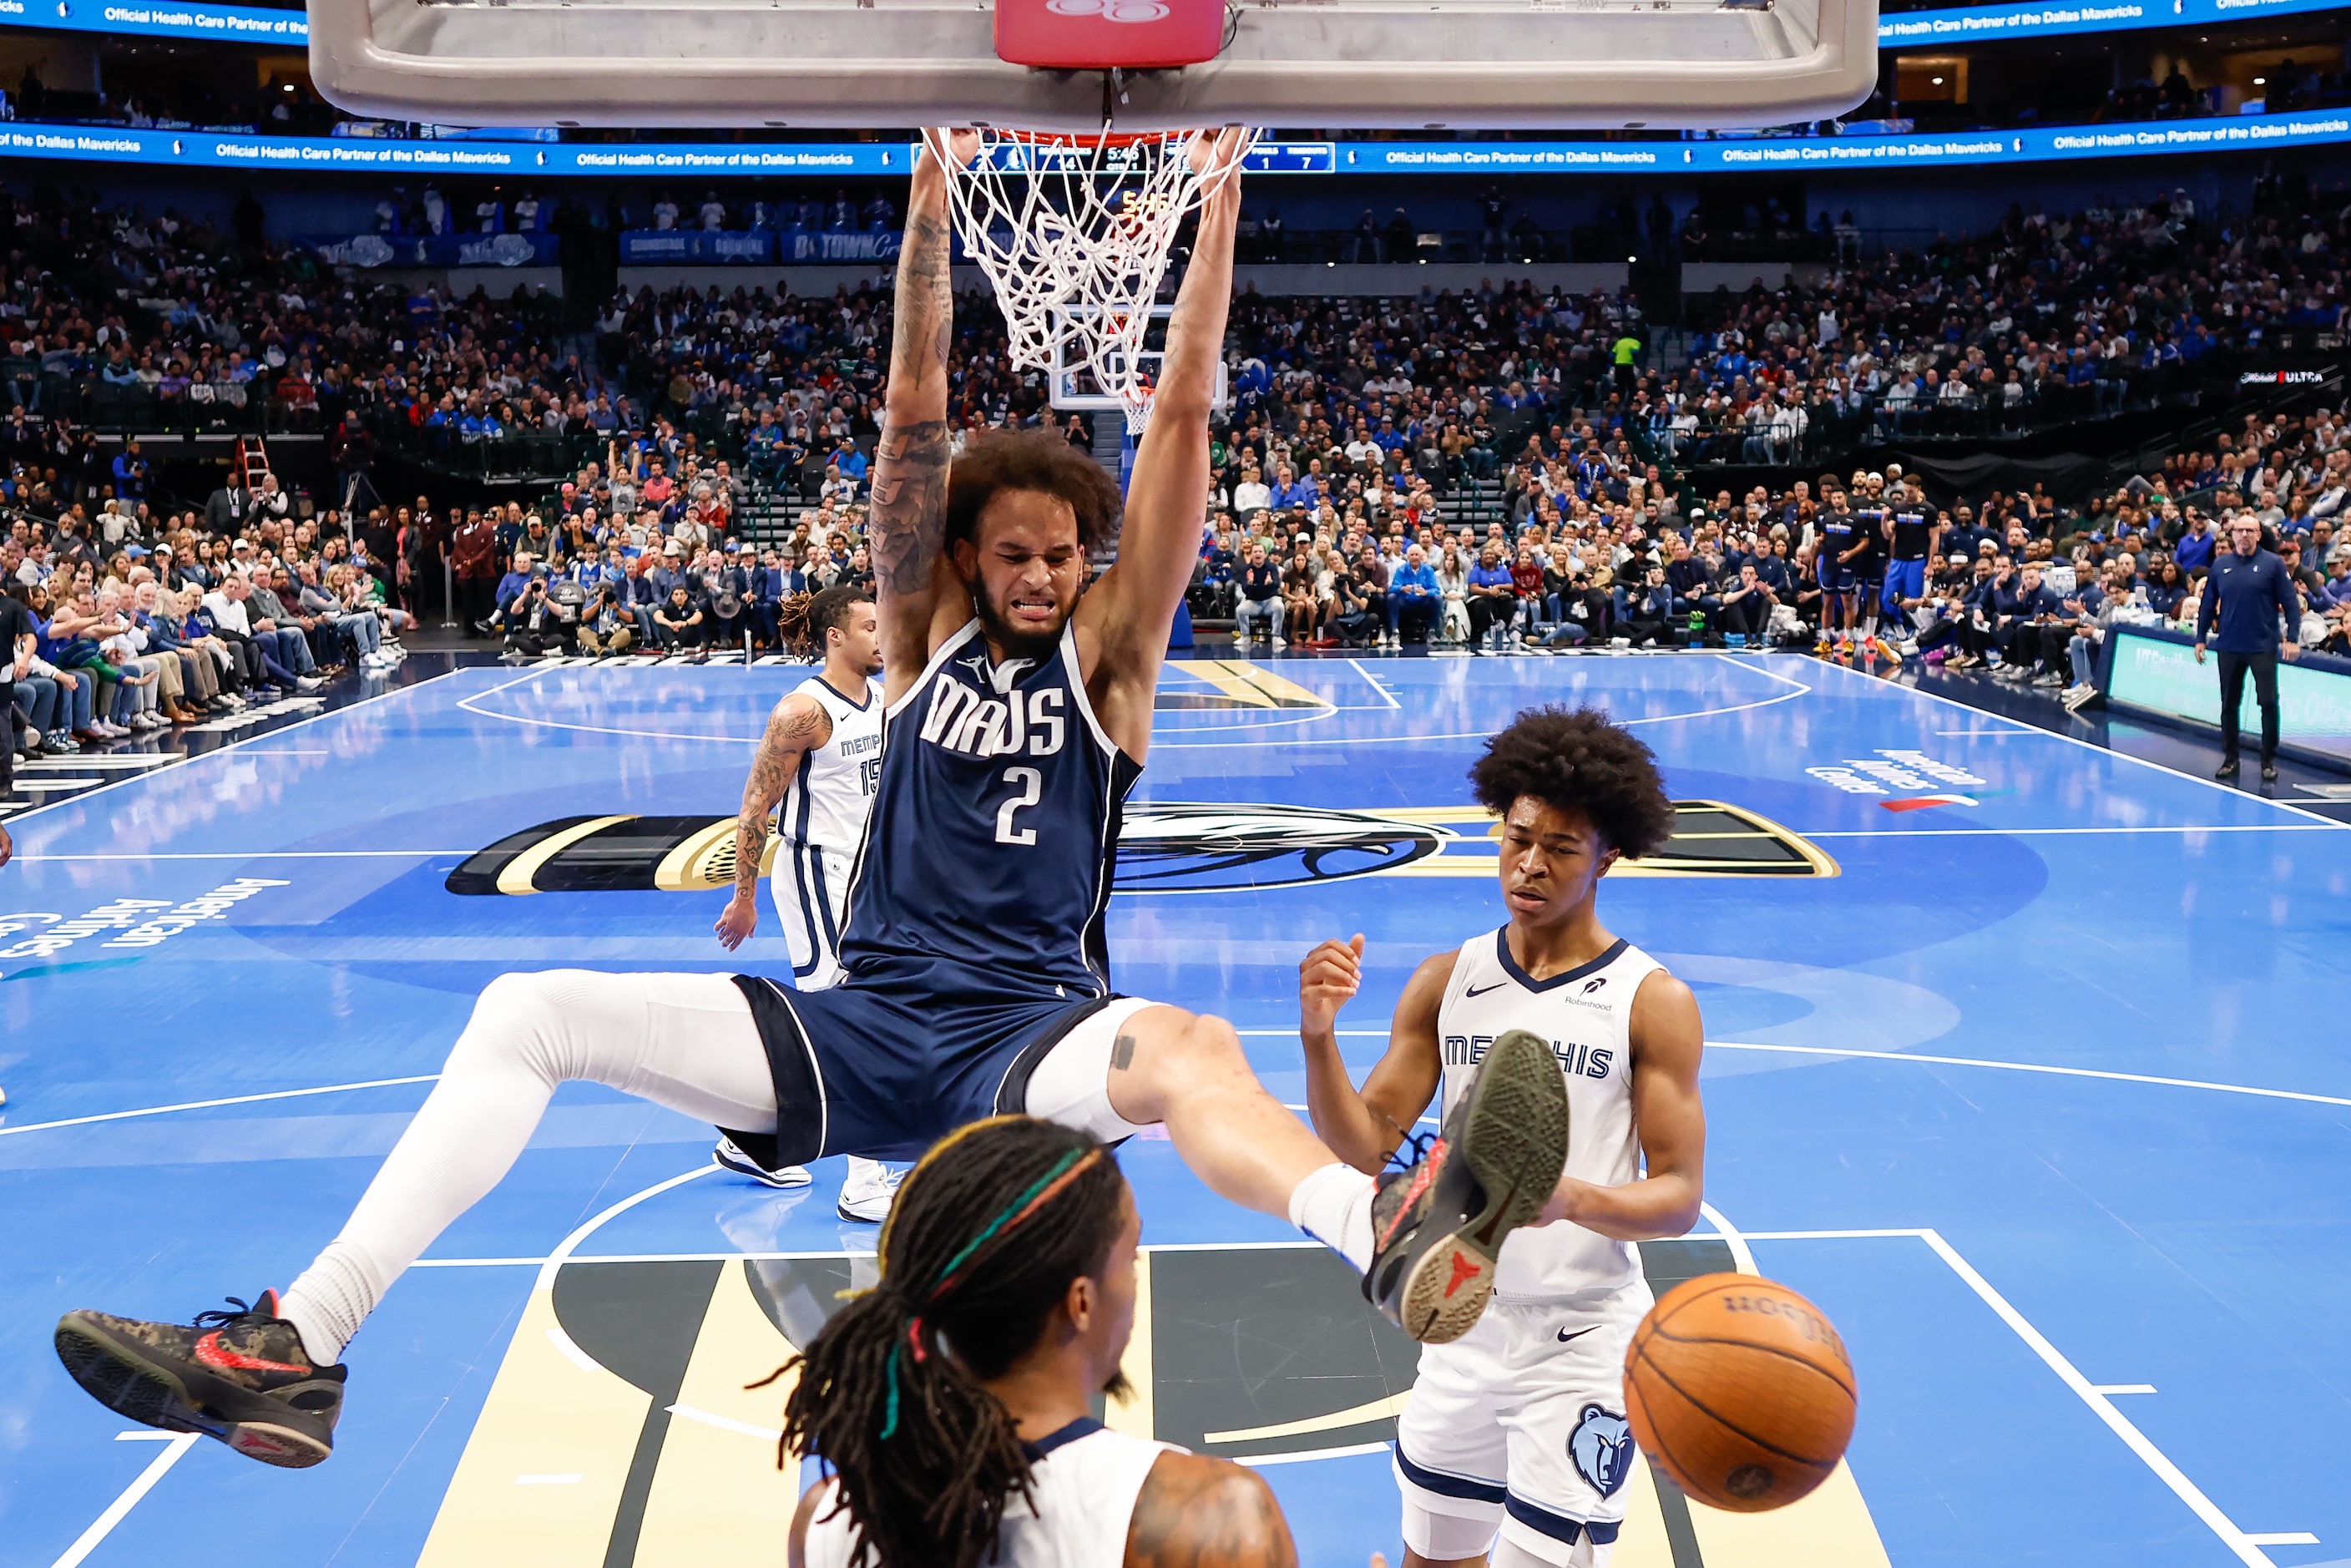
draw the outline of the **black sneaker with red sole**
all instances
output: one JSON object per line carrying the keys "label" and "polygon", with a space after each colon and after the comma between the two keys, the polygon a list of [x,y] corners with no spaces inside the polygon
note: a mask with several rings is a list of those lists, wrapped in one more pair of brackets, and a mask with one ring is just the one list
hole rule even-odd
{"label": "black sneaker with red sole", "polygon": [[244,1456],[283,1468],[308,1468],[329,1458],[344,1394],[346,1368],[312,1364],[293,1325],[277,1316],[277,1294],[266,1291],[253,1306],[231,1297],[235,1311],[201,1312],[191,1325],[162,1324],[78,1309],[62,1316],[54,1333],[57,1355],[73,1379],[98,1401],[130,1420],[167,1431],[198,1433],[220,1439]]}
{"label": "black sneaker with red sole", "polygon": [[1414,1166],[1382,1175],[1372,1204],[1375,1254],[1364,1283],[1364,1296],[1418,1342],[1447,1343],[1469,1331],[1491,1296],[1500,1247],[1511,1230],[1533,1221],[1549,1202],[1563,1172],[1569,1149],[1569,1107],[1564,1076],[1550,1044],[1528,1030],[1508,1030],[1489,1046],[1469,1087],[1446,1117],[1440,1134]]}

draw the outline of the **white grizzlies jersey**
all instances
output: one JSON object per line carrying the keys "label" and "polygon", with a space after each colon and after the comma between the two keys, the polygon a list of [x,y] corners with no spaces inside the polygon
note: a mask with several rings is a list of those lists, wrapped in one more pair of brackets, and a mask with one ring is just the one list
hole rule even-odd
{"label": "white grizzlies jersey", "polygon": [[[1637,1177],[1640,1154],[1632,1105],[1629,1023],[1634,999],[1644,978],[1662,967],[1623,939],[1586,964],[1540,981],[1531,977],[1510,955],[1505,928],[1469,941],[1459,950],[1437,1017],[1443,1064],[1443,1108],[1449,1113],[1492,1040],[1512,1029],[1525,1029],[1551,1041],[1566,1080],[1570,1106],[1570,1154],[1563,1174],[1598,1186],[1624,1186]],[[1554,1301],[1619,1289],[1640,1276],[1632,1246],[1565,1221],[1513,1231],[1501,1247],[1495,1292],[1503,1301]]]}
{"label": "white grizzlies jersey", "polygon": [[825,747],[807,751],[778,810],[779,841],[770,874],[772,889],[791,947],[795,981],[799,988],[819,988],[837,978],[839,934],[845,921],[847,886],[876,793],[883,744],[882,684],[868,679],[861,703],[842,695],[821,677],[810,677],[794,691],[820,704],[831,722],[831,734]]}
{"label": "white grizzlies jersey", "polygon": [[[1119,1568],[1123,1562],[1132,1513],[1139,1493],[1160,1453],[1173,1447],[1110,1430],[1091,1418],[1082,1418],[1032,1444],[1033,1508],[1014,1497],[1005,1508],[995,1550],[985,1561],[991,1568]],[[856,1542],[847,1512],[836,1512],[830,1496],[817,1506],[804,1542],[807,1568],[847,1568]]]}

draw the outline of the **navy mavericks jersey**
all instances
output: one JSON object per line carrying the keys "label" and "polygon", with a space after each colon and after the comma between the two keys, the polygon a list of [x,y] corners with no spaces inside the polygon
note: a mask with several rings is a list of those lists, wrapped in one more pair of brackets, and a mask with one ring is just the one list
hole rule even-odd
{"label": "navy mavericks jersey", "polygon": [[1066,624],[1056,653],[1041,663],[1018,658],[994,667],[976,617],[937,649],[918,681],[887,711],[878,792],[852,882],[840,956],[852,982],[869,974],[935,967],[939,960],[970,973],[939,975],[934,983],[1079,999],[1110,995],[1103,925],[1122,810],[1141,769],[1103,734],[1084,693],[1073,629]]}

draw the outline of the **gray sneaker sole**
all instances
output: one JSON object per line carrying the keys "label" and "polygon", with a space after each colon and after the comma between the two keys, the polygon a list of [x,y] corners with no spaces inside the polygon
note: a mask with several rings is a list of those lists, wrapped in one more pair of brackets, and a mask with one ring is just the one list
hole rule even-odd
{"label": "gray sneaker sole", "polygon": [[1492,1293],[1500,1248],[1511,1231],[1534,1220],[1550,1200],[1566,1163],[1570,1142],[1569,1106],[1562,1070],[1549,1043],[1528,1030],[1508,1030],[1489,1047],[1460,1112],[1458,1131],[1449,1130],[1448,1164],[1458,1161],[1458,1169],[1441,1173],[1433,1205],[1458,1205],[1460,1217],[1448,1224],[1431,1215],[1437,1232],[1419,1241],[1397,1296],[1398,1321],[1411,1336],[1424,1343],[1449,1343],[1474,1326]]}

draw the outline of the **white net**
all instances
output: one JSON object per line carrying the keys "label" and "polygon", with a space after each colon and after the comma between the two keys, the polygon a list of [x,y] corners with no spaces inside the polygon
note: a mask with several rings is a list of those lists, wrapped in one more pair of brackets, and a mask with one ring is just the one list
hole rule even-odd
{"label": "white net", "polygon": [[1237,174],[1257,135],[1251,131],[1221,143],[1213,132],[1080,136],[991,130],[977,131],[977,154],[960,160],[949,148],[950,131],[926,131],[925,143],[946,169],[956,225],[965,252],[987,274],[1008,326],[1010,359],[1016,366],[1050,371],[1057,362],[1087,366],[1100,388],[1118,397],[1132,433],[1146,428],[1152,402],[1144,339],[1183,221]]}

